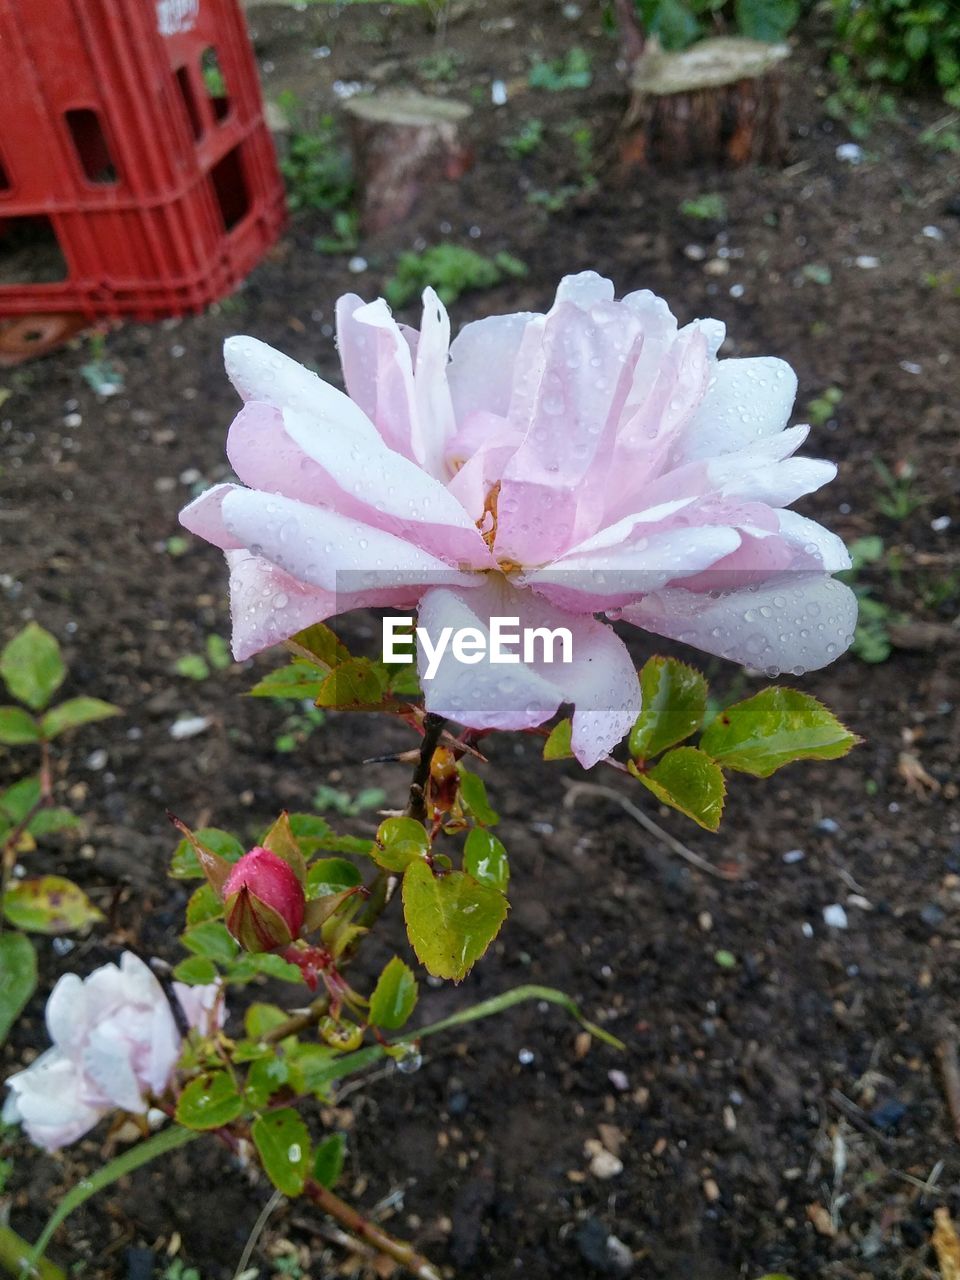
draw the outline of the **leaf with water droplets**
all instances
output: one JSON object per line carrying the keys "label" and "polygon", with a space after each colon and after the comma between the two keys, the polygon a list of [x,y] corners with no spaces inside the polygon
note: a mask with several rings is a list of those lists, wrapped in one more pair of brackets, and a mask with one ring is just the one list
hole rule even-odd
{"label": "leaf with water droplets", "polygon": [[409,939],[419,959],[433,976],[462,980],[499,932],[508,911],[507,899],[499,890],[480,883],[467,873],[454,871],[436,875],[426,860],[416,860],[407,867],[403,883],[403,908]]}
{"label": "leaf with water droplets", "polygon": [[311,1141],[307,1127],[300,1115],[292,1108],[284,1108],[256,1118],[251,1129],[251,1135],[265,1171],[273,1184],[284,1195],[293,1197],[302,1193],[309,1169],[311,1157]]}
{"label": "leaf with water droplets", "polygon": [[219,1128],[231,1122],[240,1116],[244,1108],[244,1102],[231,1076],[225,1071],[205,1072],[188,1083],[179,1097],[176,1110],[176,1120],[185,1127],[196,1130],[209,1130]]}
{"label": "leaf with water droplets", "polygon": [[378,829],[372,856],[375,862],[385,870],[402,873],[413,859],[422,857],[430,847],[429,835],[421,822],[408,817],[386,819]]}
{"label": "leaf with water droplets", "polygon": [[681,747],[668,752],[652,768],[640,770],[631,760],[628,766],[633,774],[664,803],[685,814],[707,830],[716,831],[720,825],[725,794],[725,785],[721,769],[705,752],[692,747]]}
{"label": "leaf with water droplets", "polygon": [[500,840],[491,832],[485,828],[475,827],[470,831],[465,842],[463,858],[463,869],[471,875],[480,883],[488,885],[505,893],[509,882],[509,864],[506,849]]}
{"label": "leaf with water droplets", "polygon": [[418,1000],[418,985],[411,969],[399,957],[394,956],[382,971],[370,999],[369,1017],[372,1025],[388,1030],[396,1030],[403,1026],[412,1014]]}
{"label": "leaf with water droplets", "polygon": [[724,768],[741,771],[759,777],[767,777],[786,764],[802,759],[832,760],[846,755],[861,739],[851,732],[817,699],[793,689],[775,686],[725,709],[707,726],[699,745]]}
{"label": "leaf with water droplets", "polygon": [[640,673],[642,703],[640,714],[630,733],[629,750],[634,758],[643,760],[652,758],[688,737],[702,725],[706,709],[707,684],[702,674],[694,668],[673,658],[654,656],[646,662]]}
{"label": "leaf with water droplets", "polygon": [[483,826],[493,826],[500,822],[500,815],[489,803],[485,784],[479,776],[469,771],[464,765],[458,765],[460,776],[460,797],[463,805],[477,822]]}
{"label": "leaf with water droplets", "polygon": [[554,726],[544,744],[543,751],[543,760],[550,761],[572,758],[572,721],[569,717],[563,719]]}

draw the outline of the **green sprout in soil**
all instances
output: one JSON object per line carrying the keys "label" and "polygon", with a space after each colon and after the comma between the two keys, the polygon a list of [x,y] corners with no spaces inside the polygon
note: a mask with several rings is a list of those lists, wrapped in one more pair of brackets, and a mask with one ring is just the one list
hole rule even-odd
{"label": "green sprout in soil", "polygon": [[727,221],[727,205],[724,197],[718,193],[705,193],[695,197],[684,200],[680,206],[680,212],[687,216],[706,221]]}
{"label": "green sprout in soil", "polygon": [[537,60],[532,65],[528,75],[528,84],[532,88],[555,92],[588,88],[592,82],[590,55],[581,47],[572,47],[563,57],[550,61]]}
{"label": "green sprout in soil", "polygon": [[539,149],[544,139],[544,128],[542,120],[534,117],[523,121],[515,133],[504,136],[501,140],[501,145],[513,159],[518,159],[530,155]]}
{"label": "green sprout in soil", "polygon": [[341,816],[355,816],[378,808],[383,805],[387,798],[387,793],[381,788],[365,788],[352,797],[349,792],[326,785],[320,785],[313,796],[313,806],[320,812],[333,812]]}
{"label": "green sprout in soil", "polygon": [[397,260],[394,275],[385,283],[384,294],[391,306],[401,307],[418,295],[428,286],[432,286],[444,304],[449,305],[465,292],[493,287],[508,278],[522,278],[527,272],[526,265],[508,253],[500,252],[489,258],[469,249],[453,244],[440,244],[426,249],[420,253],[410,252],[402,253]]}
{"label": "green sprout in soil", "polygon": [[829,386],[820,395],[809,402],[806,409],[806,413],[812,425],[819,427],[824,425],[834,416],[835,412],[843,397],[843,392],[839,387]]}
{"label": "green sprout in soil", "polygon": [[182,677],[199,681],[207,680],[214,671],[224,670],[231,666],[233,661],[227,641],[217,634],[211,634],[206,637],[205,654],[193,653],[186,654],[177,659],[173,668],[176,674]]}
{"label": "green sprout in soil", "polygon": [[892,471],[880,458],[875,458],[872,462],[882,484],[877,494],[876,505],[878,510],[890,519],[899,522],[905,520],[925,502],[924,497],[916,493],[914,487],[915,469],[909,461],[900,462]]}

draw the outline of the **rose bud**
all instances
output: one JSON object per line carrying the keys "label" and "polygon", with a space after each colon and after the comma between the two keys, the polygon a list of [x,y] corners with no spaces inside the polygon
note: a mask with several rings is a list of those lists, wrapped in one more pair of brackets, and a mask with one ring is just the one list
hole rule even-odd
{"label": "rose bud", "polygon": [[302,886],[290,865],[268,848],[256,847],[245,854],[231,869],[222,890],[227,928],[244,949],[252,953],[266,952],[287,946],[298,937],[304,921],[305,898]]}

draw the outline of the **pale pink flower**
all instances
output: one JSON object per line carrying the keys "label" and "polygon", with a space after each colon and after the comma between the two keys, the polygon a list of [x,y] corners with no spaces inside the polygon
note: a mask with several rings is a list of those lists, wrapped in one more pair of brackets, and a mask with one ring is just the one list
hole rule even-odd
{"label": "pale pink flower", "polygon": [[612,283],[589,271],[563,279],[549,313],[495,316],[467,325],[450,344],[447,313],[432,289],[425,292],[420,333],[395,323],[385,302],[345,296],[337,304],[338,342],[348,396],[251,337],[226,342],[226,370],[246,404],[230,429],[226,452],[242,485],[218,484],[183,510],[182,524],[224,550],[230,567],[234,651],[239,660],[333,614],[364,606],[418,608],[420,626],[487,626],[492,616],[520,617],[520,626],[566,627],[573,637],[574,663],[465,666],[450,655],[424,687],[427,708],[473,728],[530,728],[545,722],[562,703],[574,703],[573,750],[586,767],[603,757],[628,730],[640,709],[635,668],[622,641],[595,614],[619,616],[645,629],[764,671],[816,669],[836,658],[852,641],[856,598],[830,575],[850,564],[838,537],[786,508],[835,476],[833,464],[793,456],[810,428],[787,425],[798,384],[791,368],[778,358],[716,359],[725,329],[710,319],[680,328],[664,302],[645,290],[615,301]]}
{"label": "pale pink flower", "polygon": [[[181,1049],[181,1037],[162,987],[148,967],[132,953],[125,952],[119,965],[105,964],[84,979],[73,973],[62,976],[51,992],[46,1009],[46,1024],[54,1046],[6,1082],[11,1091],[2,1112],[5,1123],[22,1123],[30,1139],[51,1152],[78,1139],[113,1109],[139,1114],[146,1113],[150,1099],[164,1095]],[[190,1025],[208,1033],[223,1019],[218,985],[188,986],[176,982],[175,991]]]}

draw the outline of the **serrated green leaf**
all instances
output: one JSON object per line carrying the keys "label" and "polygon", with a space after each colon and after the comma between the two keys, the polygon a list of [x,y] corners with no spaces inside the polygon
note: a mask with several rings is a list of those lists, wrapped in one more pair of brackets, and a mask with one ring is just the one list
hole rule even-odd
{"label": "serrated green leaf", "polygon": [[208,920],[185,930],[181,937],[182,945],[194,954],[206,957],[220,965],[229,965],[237,956],[238,946],[222,922],[215,920]]}
{"label": "serrated green leaf", "polygon": [[226,969],[224,977],[229,984],[239,986],[248,983],[261,976],[265,976],[296,985],[303,984],[303,976],[299,967],[284,960],[282,956],[270,953],[240,953],[237,957]]}
{"label": "serrated green leaf", "polygon": [[329,670],[349,660],[351,656],[349,650],[330,628],[322,623],[317,623],[297,633],[285,642],[286,647],[301,657],[321,665]]}
{"label": "serrated green leaf", "polygon": [[35,950],[29,939],[23,934],[6,931],[0,937],[0,1045],[4,1042],[10,1030],[29,1000],[37,985],[37,966]]}
{"label": "serrated green leaf", "polygon": [[321,841],[331,835],[331,829],[329,823],[323,818],[315,814],[294,813],[289,815],[290,827],[306,859],[311,858],[321,847]]}
{"label": "serrated green leaf", "polygon": [[291,1108],[284,1108],[256,1118],[251,1130],[251,1136],[261,1159],[264,1169],[274,1186],[286,1196],[294,1197],[302,1192],[311,1164],[311,1141],[306,1125],[298,1113]]}
{"label": "serrated green leaf", "polygon": [[238,1118],[244,1112],[244,1101],[230,1075],[223,1070],[204,1073],[188,1083],[180,1095],[176,1109],[176,1121],[189,1129],[202,1131],[220,1128]]}
{"label": "serrated green leaf", "polygon": [[259,1040],[289,1019],[289,1013],[277,1005],[264,1002],[255,1002],[248,1007],[244,1016],[244,1025],[247,1035],[254,1040]]}
{"label": "serrated green leaf", "polygon": [[458,767],[460,775],[460,798],[465,808],[480,826],[492,826],[499,823],[500,815],[489,803],[486,787],[482,779],[461,764]]}
{"label": "serrated green leaf", "polygon": [[177,964],[172,971],[175,979],[189,985],[205,985],[213,982],[218,977],[218,971],[213,961],[203,956],[191,956]]}
{"label": "serrated green leaf", "polygon": [[288,666],[267,674],[250,689],[248,696],[315,701],[328,674],[327,670],[318,666],[314,663],[301,660],[294,660]]}
{"label": "serrated green leaf", "polygon": [[224,908],[222,902],[214,890],[207,882],[196,888],[188,901],[186,909],[186,922],[189,927],[210,920],[215,920],[223,915]]}
{"label": "serrated green leaf", "polygon": [[423,856],[430,847],[429,836],[422,823],[410,817],[387,818],[378,829],[372,855],[375,862],[387,871],[402,873],[412,860]]}
{"label": "serrated green leaf", "polygon": [[737,770],[759,777],[767,777],[786,764],[803,759],[831,760],[844,756],[860,741],[817,699],[793,689],[778,686],[770,688],[721,712],[706,729],[700,741],[700,747],[727,769]]}
{"label": "serrated green leaf", "polygon": [[398,957],[394,956],[387,964],[381,973],[375,988],[370,998],[369,1019],[373,1025],[386,1030],[397,1030],[406,1023],[416,1006],[418,995],[418,985],[412,970]]}
{"label": "serrated green leaf", "polygon": [[314,1163],[314,1177],[322,1186],[332,1189],[338,1182],[342,1173],[345,1156],[346,1140],[342,1133],[333,1133],[319,1143],[316,1149]]}
{"label": "serrated green leaf", "polygon": [[68,698],[65,702],[49,710],[40,723],[45,737],[55,737],[71,728],[79,728],[83,724],[90,724],[122,714],[119,707],[114,707],[113,703],[106,703],[99,698]]}
{"label": "serrated green leaf", "polygon": [[543,760],[552,761],[571,758],[573,754],[571,742],[572,736],[572,722],[570,718],[564,718],[555,725],[544,743],[543,752]]}
{"label": "serrated green leaf", "polygon": [[373,708],[382,705],[388,684],[388,676],[383,666],[364,658],[350,658],[338,666],[326,676],[315,699],[316,706],[342,708]]}
{"label": "serrated green leaf", "polygon": [[286,1086],[290,1078],[290,1069],[287,1061],[275,1053],[256,1059],[248,1072],[245,1083],[244,1094],[248,1105],[255,1108],[263,1107],[273,1095]]}
{"label": "serrated green leaf", "polygon": [[40,729],[34,717],[23,708],[3,705],[0,709],[0,745],[13,746],[35,743],[40,740]]}
{"label": "serrated green leaf", "polygon": [[[237,861],[244,853],[243,845],[231,833],[215,828],[202,828],[193,833],[195,839],[213,853],[231,862]],[[173,855],[169,874],[172,878],[183,879],[203,879],[203,872],[188,838],[184,838],[178,844]]]}
{"label": "serrated green leaf", "polygon": [[402,898],[408,934],[417,956],[431,974],[442,978],[462,979],[496,936],[507,914],[508,904],[503,894],[489,886],[481,884],[466,873],[455,871],[436,876],[425,860],[411,863],[404,874]]}
{"label": "serrated green leaf", "polygon": [[0,673],[14,697],[35,711],[43,709],[65,678],[66,672],[56,638],[35,622],[30,622],[8,642],[0,654]]}
{"label": "serrated green leaf", "polygon": [[3,902],[3,914],[15,928],[50,935],[86,931],[96,922],[104,919],[103,915],[90,901],[86,894],[73,881],[57,876],[38,877],[9,883]]}
{"label": "serrated green leaf", "polygon": [[471,830],[465,842],[463,858],[463,869],[479,882],[505,893],[509,882],[509,862],[505,847],[493,833],[483,828],[477,827]]}
{"label": "serrated green leaf", "polygon": [[306,896],[311,900],[335,895],[359,885],[362,881],[361,873],[353,864],[341,858],[321,859],[310,865],[307,871],[306,884]]}
{"label": "serrated green leaf", "polygon": [[701,750],[691,747],[679,747],[665,754],[654,766],[642,771],[630,762],[630,769],[639,780],[663,802],[685,814],[707,830],[714,831],[718,829],[722,815],[725,792],[725,785],[721,769],[711,757]]}
{"label": "serrated green leaf", "polygon": [[629,751],[635,759],[648,760],[687,738],[702,726],[707,704],[707,682],[699,671],[675,659],[656,656],[646,662],[640,673],[641,695],[641,711],[629,735]]}

